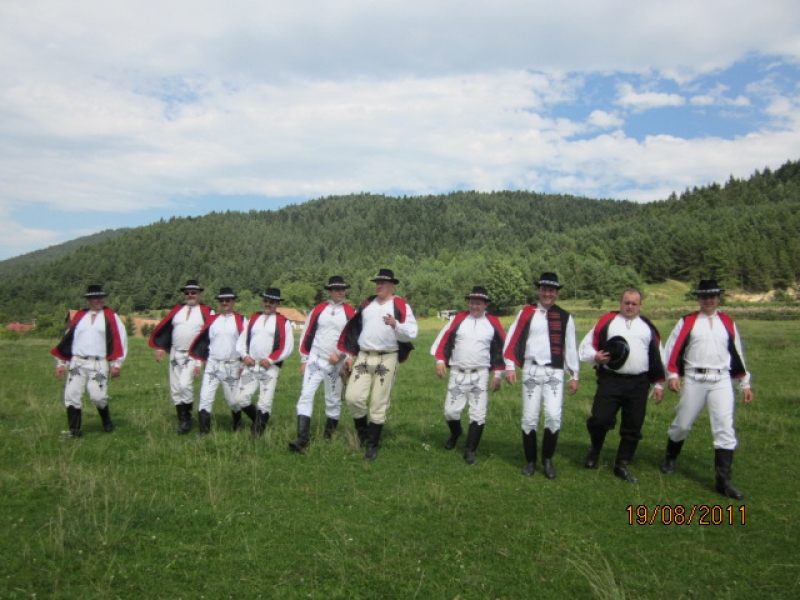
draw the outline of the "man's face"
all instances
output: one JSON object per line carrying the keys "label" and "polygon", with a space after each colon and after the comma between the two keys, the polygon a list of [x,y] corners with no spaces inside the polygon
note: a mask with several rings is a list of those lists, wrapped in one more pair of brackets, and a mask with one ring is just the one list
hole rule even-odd
{"label": "man's face", "polygon": [[471,316],[476,318],[483,316],[488,307],[489,302],[479,299],[473,298],[469,300],[469,311]]}
{"label": "man's face", "polygon": [[275,314],[279,305],[279,301],[272,299],[266,299],[266,297],[263,301],[263,313],[268,316]]}
{"label": "man's face", "polygon": [[620,303],[620,312],[626,319],[633,319],[639,316],[641,308],[641,298],[639,294],[631,293],[633,292],[624,294]]}
{"label": "man's face", "polygon": [[380,300],[385,300],[389,298],[393,295],[394,289],[394,284],[390,281],[377,281],[376,284],[376,294]]}
{"label": "man's face", "polygon": [[185,303],[189,306],[193,306],[197,305],[200,299],[200,292],[195,290],[188,290],[184,291],[184,295]]}
{"label": "man's face", "polygon": [[698,300],[700,307],[701,312],[705,314],[710,315],[714,313],[717,309],[720,303],[720,295],[699,295]]}
{"label": "man's face", "polygon": [[343,302],[346,296],[346,289],[342,287],[334,287],[329,290],[329,296],[332,301],[336,303]]}
{"label": "man's face", "polygon": [[88,299],[88,303],[91,311],[97,312],[103,309],[105,301],[105,297],[101,296],[94,296],[89,298]]}
{"label": "man's face", "polygon": [[539,287],[539,303],[545,308],[549,309],[555,302],[558,296],[558,288],[550,286],[543,286],[545,285]]}
{"label": "man's face", "polygon": [[233,299],[223,299],[218,300],[219,306],[219,310],[220,314],[227,315],[232,313],[235,306],[236,301]]}

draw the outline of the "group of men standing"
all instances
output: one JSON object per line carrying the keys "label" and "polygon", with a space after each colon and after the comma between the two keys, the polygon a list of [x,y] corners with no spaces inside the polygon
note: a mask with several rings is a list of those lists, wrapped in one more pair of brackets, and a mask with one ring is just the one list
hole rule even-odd
{"label": "group of men standing", "polygon": [[[573,317],[556,303],[561,285],[555,273],[545,272],[536,283],[538,300],[519,311],[506,336],[499,319],[487,312],[491,299],[485,287],[475,286],[465,298],[469,305],[442,328],[431,347],[438,378],[449,374],[443,414],[450,434],[443,447],[452,451],[463,433],[461,414],[467,406],[469,420],[463,460],[474,466],[487,415],[489,390],[498,390],[504,377],[513,386],[521,372],[523,475],[533,476],[538,466],[538,434],[541,408],[544,412],[541,455],[544,477],[554,479],[557,472],[553,461],[561,425],[564,388],[573,396],[579,388],[579,361],[593,365],[598,383],[587,425],[590,442],[584,467],[596,469],[606,436],[621,414],[620,435],[613,471],[618,478],[635,484],[637,480],[628,468],[640,440],[650,391],[657,404],[663,400],[663,383],[680,396],[660,471],[671,475],[686,437],[704,405],[709,407],[715,451],[716,491],[739,501],[744,495],[731,484],[731,467],[735,445],[733,379],[738,379],[747,404],[753,399],[736,324],[718,308],[722,291],[714,280],[702,280],[695,291],[700,310],[681,318],[663,348],[657,328],[640,313],[642,297],[636,288],[623,291],[619,310],[603,315],[578,345]],[[345,396],[359,441],[368,460],[376,459],[398,367],[410,355],[419,328],[410,305],[394,293],[398,281],[390,269],[381,269],[373,280],[376,292],[355,309],[344,300],[349,286],[341,276],[332,276],[325,287],[330,298],[313,308],[300,335],[302,387],[297,404],[297,438],[289,442],[290,450],[301,453],[309,445],[314,395],[322,383],[325,393],[325,439],[333,436],[341,416],[343,373],[350,374]],[[169,354],[170,397],[176,408],[179,434],[188,433],[192,428],[193,382],[206,362],[197,418],[201,435],[210,432],[212,403],[220,384],[231,411],[234,431],[242,428],[241,413],[250,417],[252,434],[262,435],[268,424],[280,370],[295,345],[289,321],[276,310],[282,300],[278,288],[263,291],[263,310],[247,318],[234,311],[237,296],[230,287],[220,288],[217,314],[199,300],[203,290],[195,279],[181,287],[184,297],[154,328],[149,341],[158,362]],[[84,389],[97,407],[106,433],[114,429],[108,407],[107,378],[118,376],[128,351],[125,329],[117,315],[103,305],[106,295],[101,286],[91,285],[85,294],[90,309],[77,312],[60,343],[51,351],[58,359],[55,375],[62,377],[70,370],[64,396],[71,436],[81,436],[81,399]],[[257,389],[259,393],[255,407],[250,401]]]}

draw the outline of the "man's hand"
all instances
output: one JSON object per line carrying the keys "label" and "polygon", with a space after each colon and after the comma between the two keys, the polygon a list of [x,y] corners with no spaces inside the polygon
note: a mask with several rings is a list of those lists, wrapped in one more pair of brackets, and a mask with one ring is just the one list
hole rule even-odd
{"label": "man's hand", "polygon": [[165,355],[165,351],[161,349],[157,349],[155,352],[155,358],[156,362],[161,362],[161,361]]}
{"label": "man's hand", "polygon": [[574,395],[577,393],[579,386],[579,380],[575,379],[570,379],[568,383],[568,391],[569,395]]}
{"label": "man's hand", "polygon": [[121,372],[121,368],[116,366],[112,366],[110,369],[110,374],[111,378],[116,378],[120,376]]}
{"label": "man's hand", "polygon": [[511,385],[515,385],[517,380],[517,377],[515,369],[505,370],[505,378],[508,384]]}
{"label": "man's hand", "polygon": [[597,364],[603,365],[607,365],[610,360],[610,354],[605,351],[598,351],[595,355],[594,359]]}
{"label": "man's hand", "polygon": [[652,394],[652,396],[656,404],[660,404],[663,401],[664,397],[664,390],[661,388],[654,388]]}
{"label": "man's hand", "polygon": [[490,384],[490,388],[492,392],[497,392],[500,388],[502,384],[502,379],[499,377],[492,377],[491,380]]}
{"label": "man's hand", "polygon": [[681,382],[679,377],[669,379],[668,384],[670,391],[676,393],[680,392],[681,388]]}
{"label": "man's hand", "polygon": [[62,365],[58,365],[55,370],[55,377],[60,379],[63,378],[66,371],[66,366]]}
{"label": "man's hand", "polygon": [[437,375],[440,379],[444,377],[447,371],[447,368],[444,362],[437,362],[436,365],[436,373]]}
{"label": "man's hand", "polygon": [[743,399],[744,403],[748,404],[752,402],[754,397],[751,389],[749,388],[748,388],[743,390]]}

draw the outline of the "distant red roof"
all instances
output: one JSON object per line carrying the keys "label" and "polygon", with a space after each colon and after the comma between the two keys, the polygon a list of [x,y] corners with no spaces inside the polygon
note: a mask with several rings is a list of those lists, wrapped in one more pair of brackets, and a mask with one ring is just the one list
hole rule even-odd
{"label": "distant red roof", "polygon": [[35,326],[31,324],[11,323],[6,325],[6,329],[17,331],[27,331],[31,330],[35,328]]}

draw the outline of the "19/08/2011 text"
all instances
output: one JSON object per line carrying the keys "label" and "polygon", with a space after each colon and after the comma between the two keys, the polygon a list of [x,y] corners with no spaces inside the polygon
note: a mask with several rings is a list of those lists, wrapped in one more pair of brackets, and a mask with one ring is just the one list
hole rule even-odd
{"label": "19/08/2011 text", "polygon": [[629,525],[651,525],[656,524],[673,525],[688,525],[695,522],[699,525],[746,525],[746,506],[698,505],[689,506],[677,505],[656,505],[651,508],[645,505],[628,505],[626,509]]}

